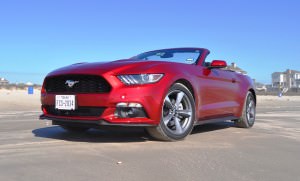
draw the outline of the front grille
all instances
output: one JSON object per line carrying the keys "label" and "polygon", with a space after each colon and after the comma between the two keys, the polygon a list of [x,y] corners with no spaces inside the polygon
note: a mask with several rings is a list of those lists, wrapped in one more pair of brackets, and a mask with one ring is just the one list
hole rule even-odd
{"label": "front grille", "polygon": [[[107,81],[103,78],[99,76],[91,75],[61,75],[63,76],[58,76],[50,77],[45,80],[45,88],[48,93],[103,93],[111,91],[111,87]],[[74,84],[71,86],[70,81],[72,84],[72,80]]]}
{"label": "front grille", "polygon": [[78,107],[77,109],[73,110],[59,110],[54,108],[56,107],[52,106],[46,106],[43,108],[45,108],[48,114],[58,116],[82,116],[93,117],[97,117],[101,116],[105,109],[105,107]]}

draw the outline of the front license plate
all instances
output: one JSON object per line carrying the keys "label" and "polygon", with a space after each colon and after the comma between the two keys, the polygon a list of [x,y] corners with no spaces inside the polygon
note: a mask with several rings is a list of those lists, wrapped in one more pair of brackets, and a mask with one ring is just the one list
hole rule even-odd
{"label": "front license plate", "polygon": [[75,110],[76,106],[75,107],[76,103],[76,100],[75,95],[56,95],[55,98],[55,108],[61,110]]}

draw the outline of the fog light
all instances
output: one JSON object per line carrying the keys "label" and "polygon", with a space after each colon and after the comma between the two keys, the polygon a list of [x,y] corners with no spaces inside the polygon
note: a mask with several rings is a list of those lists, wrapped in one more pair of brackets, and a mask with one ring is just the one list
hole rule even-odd
{"label": "fog light", "polygon": [[140,108],[143,106],[141,104],[137,103],[128,103],[123,102],[119,103],[115,106],[118,107],[133,107]]}
{"label": "fog light", "polygon": [[117,117],[124,118],[128,118],[143,117],[147,117],[145,112],[141,104],[137,103],[127,103],[121,102],[123,103],[118,103],[116,106],[115,116]]}

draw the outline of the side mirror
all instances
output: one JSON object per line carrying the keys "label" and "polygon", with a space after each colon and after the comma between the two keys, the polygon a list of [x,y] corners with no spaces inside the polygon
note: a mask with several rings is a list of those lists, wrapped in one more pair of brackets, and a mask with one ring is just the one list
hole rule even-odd
{"label": "side mirror", "polygon": [[227,65],[226,61],[220,60],[213,60],[210,65],[209,68],[210,69],[219,68],[223,68],[227,67]]}

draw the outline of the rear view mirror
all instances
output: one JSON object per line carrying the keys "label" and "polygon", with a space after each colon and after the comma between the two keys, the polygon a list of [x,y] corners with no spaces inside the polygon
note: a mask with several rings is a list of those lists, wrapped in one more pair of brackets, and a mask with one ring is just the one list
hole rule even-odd
{"label": "rear view mirror", "polygon": [[165,52],[164,54],[159,57],[162,58],[172,58],[174,56],[173,53],[169,52]]}
{"label": "rear view mirror", "polygon": [[217,68],[223,68],[227,67],[227,65],[226,61],[222,60],[213,60],[210,65],[209,67],[210,69]]}

